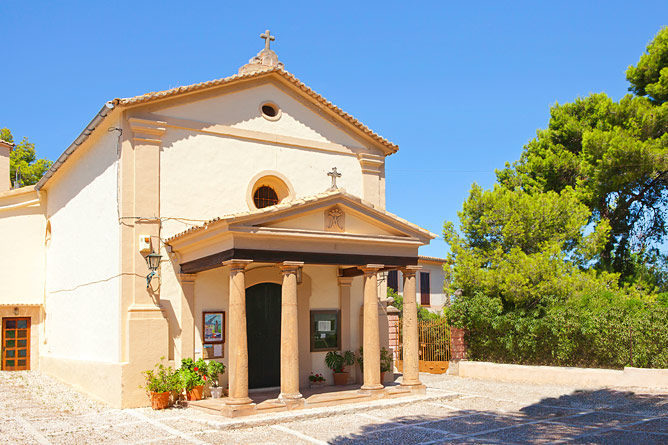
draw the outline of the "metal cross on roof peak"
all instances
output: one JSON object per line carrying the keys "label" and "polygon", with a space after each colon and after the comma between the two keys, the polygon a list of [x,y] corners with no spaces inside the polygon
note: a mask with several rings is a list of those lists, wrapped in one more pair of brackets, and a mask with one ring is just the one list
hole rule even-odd
{"label": "metal cross on roof peak", "polygon": [[337,172],[337,168],[333,167],[331,172],[327,173],[327,176],[330,176],[332,179],[332,184],[329,190],[334,190],[338,189],[337,185],[336,184],[336,180],[342,176],[342,174]]}
{"label": "metal cross on roof peak", "polygon": [[271,41],[275,41],[275,36],[270,35],[270,31],[266,29],[265,33],[261,34],[260,37],[265,40],[265,48],[266,50],[270,50],[270,43]]}

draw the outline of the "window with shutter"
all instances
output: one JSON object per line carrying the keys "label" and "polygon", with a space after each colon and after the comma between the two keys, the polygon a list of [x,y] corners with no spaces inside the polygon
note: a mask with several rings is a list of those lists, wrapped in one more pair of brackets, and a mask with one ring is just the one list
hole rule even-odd
{"label": "window with shutter", "polygon": [[430,276],[428,272],[420,272],[420,283],[421,305],[424,306],[430,306]]}

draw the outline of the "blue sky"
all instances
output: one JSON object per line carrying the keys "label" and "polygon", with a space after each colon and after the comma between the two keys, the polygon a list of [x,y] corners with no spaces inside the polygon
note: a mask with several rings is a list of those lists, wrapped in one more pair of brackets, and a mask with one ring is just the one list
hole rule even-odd
{"label": "blue sky", "polygon": [[[272,45],[290,73],[400,147],[399,153],[387,159],[387,209],[440,235],[444,220],[455,220],[473,181],[490,188],[495,180],[494,169],[519,158],[523,145],[547,124],[550,105],[601,91],[617,99],[627,93],[626,66],[635,63],[659,28],[668,24],[668,2],[567,1],[551,2],[326,2],[200,2],[60,2],[3,0],[0,4],[0,39],[4,55],[0,75],[0,127],[10,127],[17,141],[27,135],[37,146],[38,155],[54,160],[74,140],[105,101],[232,75],[263,47],[259,34],[269,28],[278,40]],[[425,255],[446,256],[448,246],[439,238],[420,252]]]}

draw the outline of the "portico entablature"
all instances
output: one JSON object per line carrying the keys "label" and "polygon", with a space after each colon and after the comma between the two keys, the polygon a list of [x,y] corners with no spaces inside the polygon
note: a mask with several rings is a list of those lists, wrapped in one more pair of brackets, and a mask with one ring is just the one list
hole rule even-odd
{"label": "portico entablature", "polygon": [[221,266],[222,262],[232,258],[250,259],[263,262],[286,261],[304,261],[308,263],[349,265],[368,264],[373,257],[376,263],[392,266],[403,266],[417,263],[418,247],[428,243],[435,235],[390,213],[377,209],[358,198],[336,189],[314,197],[220,218],[167,239],[167,243],[179,256],[182,273],[194,273]]}

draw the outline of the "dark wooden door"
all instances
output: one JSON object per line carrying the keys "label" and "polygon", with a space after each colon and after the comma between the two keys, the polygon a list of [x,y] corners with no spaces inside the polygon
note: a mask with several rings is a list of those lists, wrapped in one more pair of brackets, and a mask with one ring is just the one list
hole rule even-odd
{"label": "dark wooden door", "polygon": [[246,289],[246,302],[247,330],[249,361],[249,388],[262,388],[280,386],[280,348],[281,314],[281,286],[273,283],[261,283]]}
{"label": "dark wooden door", "polygon": [[30,369],[30,318],[3,318],[2,323],[2,370],[26,370]]}

